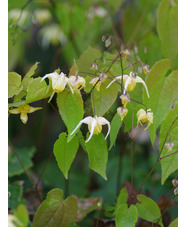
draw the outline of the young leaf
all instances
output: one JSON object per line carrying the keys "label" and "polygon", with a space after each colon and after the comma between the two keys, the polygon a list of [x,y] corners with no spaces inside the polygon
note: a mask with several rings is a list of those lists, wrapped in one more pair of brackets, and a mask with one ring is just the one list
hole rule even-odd
{"label": "young leaf", "polygon": [[13,213],[18,220],[19,220],[21,224],[16,227],[27,227],[29,222],[29,218],[27,209],[26,208],[23,204],[18,204],[20,205],[16,208],[17,209],[13,211]]}
{"label": "young leaf", "polygon": [[88,151],[89,163],[89,168],[93,170],[99,174],[106,180],[107,180],[106,173],[106,167],[108,156],[107,147],[107,143],[102,133],[101,133],[97,135],[93,135],[93,136],[90,141],[86,143],[87,153]]}
{"label": "young leaf", "polygon": [[9,72],[8,75],[8,98],[10,98],[22,91],[23,87],[22,85],[21,87],[21,76],[18,74],[14,72]]}
{"label": "young leaf", "polygon": [[28,86],[26,99],[26,103],[29,103],[37,101],[48,97],[52,94],[52,89],[50,85],[50,83],[48,87],[45,81],[43,81],[41,82],[42,77],[37,77],[39,78],[34,79],[30,82]]}
{"label": "young leaf", "polygon": [[170,59],[172,65],[174,66],[177,58],[178,50],[178,6],[176,6],[170,7],[169,2],[169,0],[162,0],[162,1],[159,6],[158,10],[157,25],[157,30],[162,43],[162,51],[165,57]]}
{"label": "young leaf", "polygon": [[83,101],[80,93],[75,91],[73,95],[69,90],[66,89],[62,92],[57,94],[57,103],[59,110],[59,112],[68,130],[68,138],[67,142],[69,142],[75,135],[76,134],[70,135],[70,134],[75,128],[80,121],[82,120],[83,116]]}
{"label": "young leaf", "polygon": [[121,119],[117,113],[116,113],[111,122],[111,126],[110,137],[110,145],[109,150],[111,149],[115,142],[117,137],[117,135],[121,126],[122,126],[122,122]]}
{"label": "young leaf", "polygon": [[170,223],[168,227],[178,227],[178,218],[175,219],[175,220]]}
{"label": "young leaf", "polygon": [[113,85],[108,88],[106,88],[107,86],[110,82],[110,80],[107,80],[101,84],[100,91],[97,91],[95,88],[92,94],[91,99],[93,108],[93,110],[95,106],[95,114],[98,116],[103,116],[110,108],[115,101],[117,97],[118,93],[118,87],[117,83],[111,84]]}
{"label": "young leaf", "polygon": [[[169,138],[174,144],[174,145],[171,151],[169,151],[164,147],[160,158],[169,155],[168,157],[161,159],[160,164],[161,162],[162,174],[161,182],[163,185],[165,181],[171,173],[178,169],[178,153],[171,155],[169,154],[176,152],[178,149],[178,121],[177,119],[171,128],[171,129],[169,132],[166,143],[167,142],[169,142]],[[160,131],[159,142],[159,150],[162,148],[167,132],[175,119],[178,115],[178,105],[175,105],[175,107],[173,110],[169,110],[169,111],[167,115],[162,123]],[[169,137],[170,134],[170,139]]]}
{"label": "young leaf", "polygon": [[145,196],[145,195],[140,194],[138,195],[137,196],[137,200],[140,202],[136,204],[136,207],[138,211],[139,216],[143,219],[154,223],[158,223],[159,225],[163,227],[162,221],[161,218],[161,212],[157,204],[151,199]]}
{"label": "young leaf", "polygon": [[160,61],[156,63],[155,64],[152,68],[146,79],[146,83],[149,91],[150,97],[151,98],[147,98],[146,94],[143,94],[143,96],[144,104],[148,107],[146,108],[150,108],[154,115],[154,125],[156,129],[159,127],[162,121],[168,112],[169,111],[169,107],[173,100],[177,99],[178,93],[178,71],[175,71],[171,72],[167,77],[166,75],[170,68],[170,61],[165,59]]}
{"label": "young leaf", "polygon": [[78,207],[78,203],[77,199],[73,196],[68,197],[66,200],[62,201],[63,191],[59,189],[54,189],[49,192],[48,192],[46,200],[44,200],[38,209],[34,217],[33,223],[32,227],[52,227],[57,226],[62,227],[66,227],[76,219]]}
{"label": "young leaf", "polygon": [[66,133],[61,133],[59,136],[58,140],[55,142],[54,147],[54,154],[57,161],[58,165],[60,169],[63,173],[66,179],[68,179],[68,172],[73,161],[76,155],[78,148],[79,144],[78,140],[76,136],[68,143],[67,142],[67,137]]}
{"label": "young leaf", "polygon": [[133,205],[131,205],[128,209],[128,205],[126,204],[122,204],[124,205],[119,205],[121,206],[117,209],[116,216],[116,226],[119,227],[134,227],[136,222],[137,222],[138,218],[138,212],[135,206]]}
{"label": "young leaf", "polygon": [[116,205],[115,212],[117,213],[118,208],[122,205],[124,205],[127,201],[128,197],[128,193],[125,187],[124,186],[121,190],[119,195],[117,199],[117,204]]}

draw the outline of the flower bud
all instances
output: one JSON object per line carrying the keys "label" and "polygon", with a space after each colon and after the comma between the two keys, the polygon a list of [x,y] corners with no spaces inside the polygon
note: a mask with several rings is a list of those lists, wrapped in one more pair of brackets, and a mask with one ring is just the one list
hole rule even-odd
{"label": "flower bud", "polygon": [[150,72],[149,67],[149,65],[144,65],[143,67],[143,71],[146,75],[147,74]]}
{"label": "flower bud", "polygon": [[118,107],[117,110],[118,115],[120,116],[121,120],[122,121],[127,114],[128,113],[128,109],[124,107]]}
{"label": "flower bud", "polygon": [[98,65],[96,63],[92,63],[90,69],[95,71],[96,70],[98,69]]}
{"label": "flower bud", "polygon": [[125,108],[128,103],[129,101],[130,103],[130,99],[129,95],[125,94],[122,94],[120,97],[121,101]]}
{"label": "flower bud", "polygon": [[168,151],[171,151],[174,145],[174,143],[172,142],[167,142],[166,141],[165,146]]}

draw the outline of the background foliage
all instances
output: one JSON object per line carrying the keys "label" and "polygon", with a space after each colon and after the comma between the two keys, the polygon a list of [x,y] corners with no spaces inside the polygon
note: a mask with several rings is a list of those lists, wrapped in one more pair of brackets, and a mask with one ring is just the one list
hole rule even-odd
{"label": "background foliage", "polygon": [[[38,226],[42,217],[42,226],[49,222],[50,217],[47,215],[67,209],[74,211],[70,220],[66,216],[61,221],[56,214],[56,222],[58,226],[72,226],[72,222],[77,221],[76,226],[115,226],[115,217],[117,226],[136,226],[147,226],[163,214],[162,219],[157,223],[161,226],[176,226],[177,210],[177,196],[173,195],[172,179],[177,178],[177,153],[158,162],[156,159],[171,154],[163,146],[168,131],[170,130],[171,140],[175,145],[171,152],[176,152],[178,148],[177,122],[171,125],[177,116],[177,97],[178,87],[177,80],[178,74],[177,51],[177,1],[161,0],[154,1],[146,0],[129,0],[102,1],[78,0],[64,1],[23,0],[17,1],[9,0],[8,6],[9,18],[8,26],[9,64],[9,107],[16,107],[24,103],[31,103],[35,106],[42,106],[43,110],[29,114],[29,119],[26,125],[22,124],[18,115],[9,115],[9,193],[9,213],[13,214],[25,226]],[[83,90],[89,94],[92,87],[89,83],[92,77],[87,74],[92,72],[90,66],[96,58],[115,59],[116,51],[103,52],[107,49],[102,40],[103,34],[109,34],[120,38],[130,51],[135,59],[149,65],[151,70],[147,76],[140,75],[146,82],[150,95],[149,100],[142,86],[138,85],[130,97],[143,103],[154,112],[154,124],[146,131],[142,131],[135,139],[133,146],[133,173],[134,191],[138,189],[150,171],[154,167],[151,177],[146,181],[137,197],[141,203],[134,202],[129,209],[127,205],[131,190],[131,158],[130,153],[131,141],[127,133],[126,128],[116,113],[119,104],[118,91],[119,87],[116,83],[106,90],[109,80],[102,83],[100,93],[94,88],[94,101],[91,96],[86,99],[85,93],[72,95],[69,89],[55,95],[50,104],[46,103],[52,93],[51,82],[40,82],[43,76],[59,68],[67,75],[73,75],[76,69],[74,63],[75,59],[79,71],[86,80],[87,87]],[[93,136],[89,143],[85,144],[83,136],[87,126],[82,126],[82,130],[70,137],[71,133],[86,112],[88,116],[92,114],[93,104],[98,115],[106,117],[111,123],[110,142],[104,141],[105,129],[97,137]],[[135,126],[138,119],[132,120],[133,110],[135,115],[141,107],[136,102],[132,102],[127,105],[129,112],[124,121],[128,130],[132,129],[132,121]],[[110,69],[114,75],[121,75],[121,67],[120,62],[116,62]],[[104,71],[108,69],[108,65],[98,60],[98,67]],[[14,151],[15,150],[25,169],[20,164]],[[128,67],[128,62],[123,60],[123,67]],[[75,106],[76,112],[72,111],[71,106]],[[55,204],[55,208],[51,210],[51,204]],[[126,69],[124,73],[129,73],[130,69]]]}

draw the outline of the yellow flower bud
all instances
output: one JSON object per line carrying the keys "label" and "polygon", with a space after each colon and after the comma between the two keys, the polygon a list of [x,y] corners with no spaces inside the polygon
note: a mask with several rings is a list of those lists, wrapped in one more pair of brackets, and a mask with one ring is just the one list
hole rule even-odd
{"label": "yellow flower bud", "polygon": [[144,123],[148,122],[148,124],[146,128],[145,127],[145,131],[153,122],[153,112],[152,114],[151,109],[148,109],[147,112],[145,110],[141,109],[137,112],[137,120],[138,118],[137,127],[138,127],[139,122],[141,126],[143,122]]}
{"label": "yellow flower bud", "polygon": [[118,115],[120,116],[121,120],[122,121],[127,114],[128,113],[128,109],[124,107],[118,107],[117,110]]}

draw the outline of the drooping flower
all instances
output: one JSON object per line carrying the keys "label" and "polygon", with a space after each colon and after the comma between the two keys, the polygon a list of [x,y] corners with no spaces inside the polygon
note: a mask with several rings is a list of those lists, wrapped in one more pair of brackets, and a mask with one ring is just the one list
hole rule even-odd
{"label": "drooping flower", "polygon": [[145,131],[153,122],[153,112],[152,114],[151,109],[149,109],[146,111],[142,109],[140,109],[137,113],[137,120],[138,118],[137,127],[138,127],[139,122],[141,126],[142,124],[143,123],[148,122],[148,124],[146,128],[145,127]]}
{"label": "drooping flower", "polygon": [[[127,91],[133,91],[136,85],[136,83],[142,83],[145,88],[148,98],[149,96],[148,89],[145,82],[140,78],[142,77],[137,76],[137,73],[135,72],[130,72],[130,74],[129,75],[125,74],[123,76],[124,90],[124,94]],[[122,75],[118,76],[116,76],[115,79],[113,79],[107,87],[107,88],[111,86],[111,84],[115,82],[116,80],[120,80],[122,79]]]}
{"label": "drooping flower", "polygon": [[92,63],[90,69],[95,71],[99,68],[98,67],[97,63]]}
{"label": "drooping flower", "polygon": [[144,64],[143,69],[144,74],[148,74],[150,72],[149,65],[145,65]]}
{"label": "drooping flower", "polygon": [[166,141],[165,146],[168,151],[171,151],[174,145],[174,143],[172,142],[167,142]]}
{"label": "drooping flower", "polygon": [[122,103],[125,108],[126,106],[130,101],[130,98],[128,94],[122,94],[120,97]]}
{"label": "drooping flower", "polygon": [[23,105],[22,105],[17,108],[15,108],[8,111],[12,114],[20,114],[20,118],[24,124],[26,124],[28,119],[28,118],[27,114],[30,113],[32,113],[40,109],[42,109],[42,107],[31,107],[30,105],[27,104]]}
{"label": "drooping flower", "polygon": [[89,116],[80,121],[76,127],[72,132],[70,135],[72,135],[81,125],[82,124],[84,123],[88,125],[88,128],[90,133],[89,138],[85,141],[87,142],[91,139],[93,135],[98,134],[102,131],[102,125],[106,125],[108,126],[108,130],[106,135],[105,138],[105,140],[108,136],[110,132],[110,122],[108,121],[103,117],[96,117],[98,116],[91,117]]}
{"label": "drooping flower", "polygon": [[174,194],[177,195],[178,193],[178,180],[176,179],[174,179],[173,178],[172,183],[174,187]]}
{"label": "drooping flower", "polygon": [[121,120],[122,121],[127,114],[128,113],[128,109],[124,107],[118,107],[117,110],[118,115],[120,116]]}
{"label": "drooping flower", "polygon": [[128,56],[129,54],[130,56],[130,53],[128,49],[124,49],[126,50],[122,50],[120,53],[125,60]]}
{"label": "drooping flower", "polygon": [[86,83],[85,79],[83,77],[77,76],[72,76],[74,75],[70,76],[68,79],[68,82],[67,82],[70,88],[72,93],[74,93],[74,90],[81,90],[84,86],[85,88]]}
{"label": "drooping flower", "polygon": [[53,73],[46,74],[41,80],[41,82],[47,78],[49,78],[52,82],[52,84],[53,92],[48,102],[50,102],[56,91],[56,93],[62,92],[65,88],[69,79],[69,78],[66,77],[66,76],[62,71],[59,75],[57,72],[53,72]]}
{"label": "drooping flower", "polygon": [[105,81],[108,77],[106,73],[100,73],[99,77],[96,77],[92,78],[92,79],[89,83],[93,85],[94,86],[96,86],[94,87],[98,90],[96,91],[100,91],[100,89],[101,83]]}

